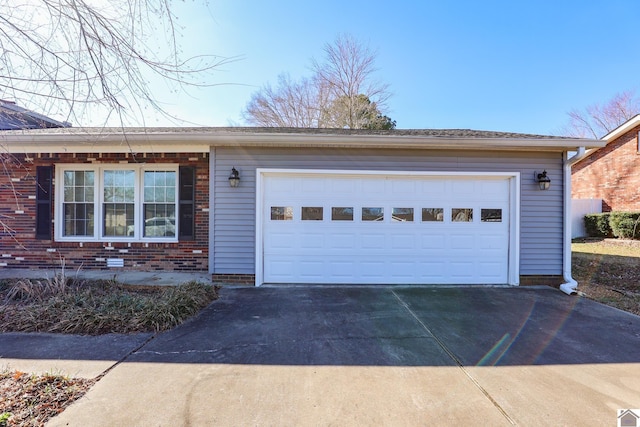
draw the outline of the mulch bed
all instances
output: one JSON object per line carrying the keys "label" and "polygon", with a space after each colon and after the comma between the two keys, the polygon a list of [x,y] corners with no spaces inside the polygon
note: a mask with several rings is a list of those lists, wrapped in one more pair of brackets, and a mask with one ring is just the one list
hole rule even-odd
{"label": "mulch bed", "polygon": [[[85,394],[98,379],[90,379],[70,378],[58,375],[33,375],[18,371],[0,371],[0,426],[44,426],[49,419],[62,412],[65,408]],[[3,414],[9,414],[8,420],[3,421]]]}

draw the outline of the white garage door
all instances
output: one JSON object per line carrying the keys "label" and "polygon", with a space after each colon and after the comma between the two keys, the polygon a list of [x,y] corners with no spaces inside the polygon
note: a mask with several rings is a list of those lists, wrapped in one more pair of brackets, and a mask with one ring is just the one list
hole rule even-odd
{"label": "white garage door", "polygon": [[509,284],[510,252],[510,235],[513,231],[512,222],[514,175],[405,175],[393,173],[290,173],[282,172],[259,172],[259,212],[258,241],[263,250],[257,258],[259,283],[344,284]]}

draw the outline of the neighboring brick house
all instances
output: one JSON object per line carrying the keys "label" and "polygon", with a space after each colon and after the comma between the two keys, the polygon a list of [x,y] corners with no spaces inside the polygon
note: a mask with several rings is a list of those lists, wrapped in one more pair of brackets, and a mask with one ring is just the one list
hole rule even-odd
{"label": "neighboring brick house", "polygon": [[569,202],[571,175],[567,153],[581,148],[603,147],[602,141],[488,131],[423,129],[386,131],[327,129],[245,128],[147,128],[107,129],[59,128],[0,132],[4,169],[0,176],[0,268],[48,268],[63,259],[69,269],[100,269],[110,275],[122,270],[208,271],[216,282],[323,284],[563,284],[567,293],[575,292],[575,282],[570,276],[570,227],[565,216]]}
{"label": "neighboring brick house", "polygon": [[602,212],[619,211],[640,211],[640,144],[639,140],[640,124],[640,115],[636,115],[602,138],[606,142],[606,146],[588,151],[585,157],[572,166],[572,199],[602,199]]}

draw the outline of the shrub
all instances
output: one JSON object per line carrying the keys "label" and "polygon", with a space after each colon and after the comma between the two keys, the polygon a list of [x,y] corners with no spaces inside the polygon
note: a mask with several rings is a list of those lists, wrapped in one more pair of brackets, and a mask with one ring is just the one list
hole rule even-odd
{"label": "shrub", "polygon": [[610,213],[601,213],[597,214],[589,214],[584,216],[584,221],[586,232],[589,237],[612,237],[613,233],[610,224]]}
{"label": "shrub", "polygon": [[[53,294],[47,291],[40,292],[39,284],[35,286],[38,292],[31,293],[31,287],[27,286],[28,292],[23,295],[24,281],[15,288],[0,288],[0,333],[13,331],[34,332],[51,332],[81,334],[96,334],[164,331],[170,329],[193,316],[218,297],[217,287],[196,282],[190,282],[177,286],[158,287],[148,288],[122,285],[109,281],[94,281],[66,287],[64,291]],[[7,294],[15,295],[8,299]]]}
{"label": "shrub", "polygon": [[610,215],[609,222],[613,235],[619,238],[640,238],[640,212],[612,212]]}

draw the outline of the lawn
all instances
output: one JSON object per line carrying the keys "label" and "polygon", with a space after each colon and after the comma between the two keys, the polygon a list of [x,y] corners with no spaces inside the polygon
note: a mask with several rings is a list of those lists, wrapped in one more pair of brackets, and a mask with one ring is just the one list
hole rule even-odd
{"label": "lawn", "polygon": [[573,256],[572,261],[574,279],[578,281],[578,289],[583,296],[594,300],[635,314],[640,316],[640,241],[615,239],[580,239],[574,241],[572,245]]}

